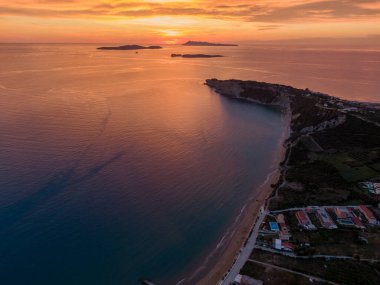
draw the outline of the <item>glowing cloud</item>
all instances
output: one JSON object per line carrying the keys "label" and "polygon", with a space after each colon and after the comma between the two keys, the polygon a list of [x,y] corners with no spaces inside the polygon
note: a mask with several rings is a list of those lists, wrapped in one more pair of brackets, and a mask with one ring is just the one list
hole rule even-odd
{"label": "glowing cloud", "polygon": [[120,42],[140,40],[154,42],[165,40],[192,38],[196,39],[249,40],[297,37],[357,37],[369,34],[380,34],[380,0],[290,0],[286,1],[260,0],[253,1],[245,0],[228,1],[224,0],[148,0],[144,1],[108,0],[100,1],[78,0],[26,0],[8,1],[0,0],[0,41],[78,41],[116,41]]}

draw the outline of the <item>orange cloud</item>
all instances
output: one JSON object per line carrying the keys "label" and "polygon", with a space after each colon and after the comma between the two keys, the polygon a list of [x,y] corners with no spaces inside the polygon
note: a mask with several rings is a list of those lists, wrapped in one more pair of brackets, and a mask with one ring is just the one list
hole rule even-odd
{"label": "orange cloud", "polygon": [[80,17],[113,19],[123,17],[129,18],[159,16],[193,16],[242,21],[259,22],[286,22],[302,18],[310,21],[321,18],[338,19],[355,19],[363,17],[376,17],[380,15],[380,1],[368,0],[333,0],[305,1],[291,0],[284,3],[278,3],[279,1],[264,0],[260,1],[234,1],[232,5],[230,1],[172,1],[107,1],[103,2],[85,1],[75,1],[44,0],[40,1],[7,1],[0,1],[0,16],[25,16],[34,17],[67,18]]}
{"label": "orange cloud", "polygon": [[[98,34],[106,30],[115,37],[125,35],[132,37],[142,32],[146,35],[155,35],[154,41],[166,36],[158,31],[180,29],[188,36],[200,34],[220,36],[224,30],[225,37],[234,39],[240,35],[241,40],[250,35],[255,36],[273,38],[280,37],[280,31],[283,36],[298,35],[302,37],[308,35],[302,28],[308,24],[308,33],[315,36],[320,31],[324,31],[326,25],[333,25],[340,24],[340,30],[336,30],[336,36],[347,35],[355,36],[380,33],[380,0],[290,0],[286,1],[260,0],[253,1],[245,0],[228,1],[224,0],[213,0],[209,1],[201,0],[150,0],[142,1],[108,0],[100,1],[78,0],[20,0],[8,1],[0,0],[0,32],[6,27],[13,27],[14,38],[26,36],[26,29],[35,29],[31,34],[37,34],[43,31],[44,37],[48,37],[48,27],[52,30],[66,29],[74,39],[79,33],[73,26],[83,34]],[[4,37],[3,33],[0,34],[0,42]],[[173,37],[167,33],[166,37]]]}

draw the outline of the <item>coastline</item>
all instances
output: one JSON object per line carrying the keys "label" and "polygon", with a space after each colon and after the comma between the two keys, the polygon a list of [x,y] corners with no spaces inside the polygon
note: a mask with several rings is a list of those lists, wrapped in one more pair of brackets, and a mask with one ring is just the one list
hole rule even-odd
{"label": "coastline", "polygon": [[[336,181],[336,172],[343,171],[332,162],[311,163],[307,153],[325,153],[337,149],[351,156],[358,151],[358,147],[365,153],[377,152],[378,144],[377,137],[372,136],[373,129],[380,127],[380,118],[375,114],[380,109],[380,105],[366,102],[349,101],[307,89],[299,89],[284,85],[253,81],[207,79],[205,83],[219,94],[228,98],[257,103],[263,105],[278,106],[282,107],[285,121],[285,130],[282,138],[283,143],[275,157],[279,166],[256,191],[257,200],[253,202],[251,198],[247,204],[244,216],[236,227],[233,239],[228,245],[216,264],[198,284],[205,285],[209,284],[228,285],[233,283],[234,279],[249,258],[256,242],[260,225],[268,213],[266,208],[274,190],[287,186],[287,176],[288,162],[292,151],[300,141],[301,146],[297,156],[305,156],[305,164],[299,163],[293,168],[293,182],[295,176],[302,183],[314,183],[317,178],[323,177],[321,185],[325,187],[331,187],[329,181]],[[299,206],[299,190],[295,191],[282,191],[281,198],[282,203],[286,205],[288,209]],[[339,205],[343,203],[332,197],[328,204],[324,198],[319,199],[317,194],[311,201],[306,195],[301,205],[309,204],[314,205]],[[356,182],[375,177],[376,172],[360,176],[352,181],[341,173],[339,183],[351,183],[352,191],[355,191]],[[317,148],[307,144],[307,138],[315,136],[324,143],[325,150],[316,142]],[[357,203],[374,205],[373,198],[368,196],[360,199]],[[305,180],[305,170],[316,172],[315,176]],[[369,164],[374,162],[368,158],[363,163]],[[272,191],[271,186],[272,180],[277,185]],[[347,197],[346,201],[354,201],[352,197]],[[306,150],[306,155],[302,151],[302,144]],[[344,193],[338,188],[334,188],[339,193]],[[262,280],[269,281],[269,275]],[[252,271],[250,276],[257,276]],[[363,135],[367,136],[363,143]],[[323,134],[323,138],[319,137]]]}
{"label": "coastline", "polygon": [[219,253],[218,259],[205,276],[196,282],[196,284],[201,285],[219,284],[230,269],[236,259],[255,224],[255,222],[260,213],[260,209],[265,206],[267,200],[271,195],[273,191],[271,185],[277,183],[281,175],[281,170],[280,163],[284,160],[287,149],[285,143],[289,136],[290,132],[290,128],[291,116],[290,112],[287,108],[283,113],[284,130],[281,136],[280,142],[273,159],[273,165],[275,165],[275,169],[269,173],[263,183],[258,188],[254,195],[252,195],[248,201],[243,207],[240,214],[237,218],[236,225],[233,225],[232,233],[230,233],[223,252]]}

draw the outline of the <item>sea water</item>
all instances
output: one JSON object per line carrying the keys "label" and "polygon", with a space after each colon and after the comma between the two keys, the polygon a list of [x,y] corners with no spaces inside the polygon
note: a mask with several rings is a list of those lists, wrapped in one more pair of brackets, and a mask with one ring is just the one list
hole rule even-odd
{"label": "sea water", "polygon": [[[0,277],[1,284],[92,284],[136,285],[143,275],[158,284],[175,284],[180,280],[193,284],[189,279],[200,265],[213,266],[205,262],[221,241],[246,203],[271,171],[276,168],[273,158],[281,143],[284,123],[278,110],[221,97],[204,85],[205,79],[215,77],[221,79],[248,79],[287,84],[329,93],[343,98],[378,101],[379,51],[350,51],[294,49],[275,47],[199,47],[166,46],[161,50],[123,51],[98,51],[95,45],[7,45],[0,45]],[[170,53],[219,53],[227,56],[223,58],[199,59],[170,58]]]}

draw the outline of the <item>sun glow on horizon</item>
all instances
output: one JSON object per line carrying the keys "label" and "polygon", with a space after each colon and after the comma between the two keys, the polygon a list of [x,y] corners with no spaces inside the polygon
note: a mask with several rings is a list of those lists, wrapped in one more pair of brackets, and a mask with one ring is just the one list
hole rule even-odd
{"label": "sun glow on horizon", "polygon": [[150,3],[148,2],[164,3],[168,3],[183,2],[197,2],[193,0],[145,0],[142,2],[146,2]]}
{"label": "sun glow on horizon", "polygon": [[181,33],[181,32],[173,30],[162,30],[161,32],[163,36],[168,37],[176,37],[182,34]]}
{"label": "sun glow on horizon", "polygon": [[175,43],[185,39],[219,41],[251,41],[306,38],[342,38],[367,37],[380,42],[380,0],[363,1],[351,0],[291,0],[287,1],[259,0],[255,1],[245,0],[228,1],[224,0],[147,0],[140,1],[130,0],[105,0],[101,1],[79,0],[66,1],[60,0],[24,0],[12,1],[0,0],[0,42],[122,42],[166,42]]}

